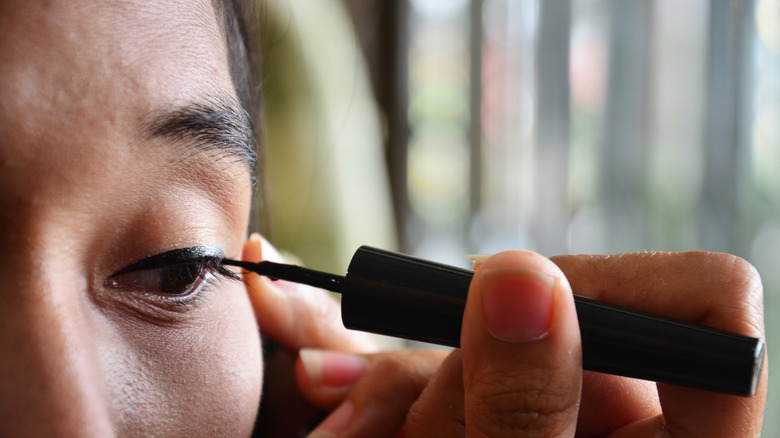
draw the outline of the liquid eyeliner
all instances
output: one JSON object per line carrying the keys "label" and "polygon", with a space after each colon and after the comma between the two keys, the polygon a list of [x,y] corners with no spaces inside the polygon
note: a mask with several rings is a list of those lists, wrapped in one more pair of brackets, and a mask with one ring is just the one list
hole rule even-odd
{"label": "liquid eyeliner", "polygon": [[[575,295],[574,299],[581,332],[583,369],[617,375],[744,396],[754,396],[761,373],[764,356],[764,342],[759,339],[608,304]],[[296,266],[265,261],[256,263],[224,259],[221,264],[240,267],[275,280],[284,280],[309,285],[342,294],[342,321],[347,328],[459,348],[462,321],[469,285],[474,275],[473,271],[416,258],[406,255],[364,246],[354,254],[345,277]]]}
{"label": "liquid eyeliner", "polygon": [[224,254],[220,249],[212,247],[190,247],[172,250],[145,258],[128,266],[113,274],[109,277],[107,281],[127,273],[139,271],[170,267],[177,265],[190,265],[194,263],[207,264],[213,267],[220,274],[228,278],[237,279],[240,277],[233,272],[223,267]]}

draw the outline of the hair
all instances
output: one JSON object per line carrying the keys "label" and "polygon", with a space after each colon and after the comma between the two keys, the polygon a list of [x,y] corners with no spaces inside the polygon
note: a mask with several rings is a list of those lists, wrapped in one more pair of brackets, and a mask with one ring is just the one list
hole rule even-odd
{"label": "hair", "polygon": [[212,0],[225,39],[228,52],[228,63],[233,85],[240,103],[251,119],[253,124],[252,129],[257,130],[258,126],[260,98],[259,78],[260,74],[259,35],[260,9],[259,2],[252,0]]}
{"label": "hair", "polygon": [[255,168],[251,172],[253,182],[259,180],[250,219],[250,231],[259,231],[261,227],[259,221],[264,211],[258,207],[264,197],[264,187],[259,170],[262,166],[262,156],[259,145],[261,103],[260,99],[261,57],[260,49],[261,43],[261,18],[262,0],[211,0],[225,40],[228,53],[228,64],[233,85],[240,104],[250,120],[249,126],[254,143],[256,154]]}

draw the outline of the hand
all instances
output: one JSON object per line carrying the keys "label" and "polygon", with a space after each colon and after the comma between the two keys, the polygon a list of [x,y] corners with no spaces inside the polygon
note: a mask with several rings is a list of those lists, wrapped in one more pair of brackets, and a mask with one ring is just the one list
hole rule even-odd
{"label": "hand", "polygon": [[322,438],[340,436],[369,437],[387,437],[400,436],[410,408],[417,400],[448,353],[443,350],[401,350],[365,355],[357,355],[319,350],[301,350],[296,368],[299,386],[308,400],[323,408],[333,411],[308,438]]}
{"label": "hand", "polygon": [[[327,292],[304,285],[282,281],[273,281],[249,272],[245,277],[247,287],[261,332],[287,349],[296,351],[302,348],[322,348],[365,353],[378,351],[379,347],[370,336],[364,333],[345,329],[342,322],[340,306]],[[253,234],[245,244],[242,260],[256,262],[267,260],[285,263],[286,262],[274,247],[257,234]]]}
{"label": "hand", "polygon": [[[344,428],[344,420],[355,419],[352,429],[359,435],[390,436],[401,428],[410,407],[416,400],[446,355],[442,350],[407,350],[379,353],[377,344],[365,333],[347,330],[343,326],[339,304],[326,292],[303,285],[265,279],[250,273],[245,278],[261,331],[284,348],[267,359],[263,402],[259,427],[265,436],[298,436],[339,405],[320,430]],[[276,250],[256,234],[245,244],[243,260],[252,261],[268,260],[285,262]],[[298,384],[292,374],[294,369]]]}
{"label": "hand", "polygon": [[462,335],[463,352],[454,350],[434,373],[443,352],[393,352],[364,356],[305,349],[296,365],[298,382],[307,399],[328,410],[339,406],[318,429],[319,436],[392,436],[400,429],[408,436],[588,436],[677,436],[684,432],[694,436],[759,436],[766,394],[766,367],[755,398],[742,398],[581,371],[579,336],[569,281],[580,294],[603,301],[726,329],[757,337],[764,337],[760,280],[753,267],[740,259],[720,253],[646,253],[617,256],[562,256],[549,260],[529,252],[507,252],[493,257],[478,269],[469,294]]}
{"label": "hand", "polygon": [[478,269],[470,289],[463,323],[461,359],[455,354],[446,360],[411,409],[405,426],[406,436],[600,436],[623,437],[689,436],[714,437],[758,437],[760,431],[766,394],[766,366],[756,395],[750,399],[581,371],[581,348],[571,289],[595,299],[758,337],[764,338],[760,279],[750,264],[730,255],[706,253],[646,253],[617,256],[563,256],[550,260],[529,252],[512,251],[493,256]]}
{"label": "hand", "polygon": [[[264,347],[265,353],[263,399],[257,427],[262,436],[298,436],[318,423],[326,413],[323,407],[319,407],[306,400],[296,385],[294,371],[298,351],[303,348],[328,349],[356,353],[367,353],[379,351],[378,345],[365,333],[346,330],[342,325],[340,306],[327,292],[299,284],[270,280],[249,272],[244,277],[260,330],[266,339]],[[255,262],[266,260],[286,262],[272,246],[255,233],[245,244],[242,259]]]}

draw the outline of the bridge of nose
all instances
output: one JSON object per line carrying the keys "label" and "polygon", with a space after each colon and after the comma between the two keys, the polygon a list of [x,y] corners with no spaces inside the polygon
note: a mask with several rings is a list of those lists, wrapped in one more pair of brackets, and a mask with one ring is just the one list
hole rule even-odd
{"label": "bridge of nose", "polygon": [[112,430],[99,365],[96,359],[94,332],[86,301],[86,284],[77,268],[40,253],[36,255],[17,253],[16,260],[20,267],[7,260],[0,270],[5,274],[0,286],[0,381],[0,436],[112,436]]}

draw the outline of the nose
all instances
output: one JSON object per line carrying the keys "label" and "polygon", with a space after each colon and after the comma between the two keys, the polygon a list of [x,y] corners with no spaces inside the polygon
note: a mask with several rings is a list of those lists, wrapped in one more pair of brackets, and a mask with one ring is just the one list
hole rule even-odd
{"label": "nose", "polygon": [[101,376],[96,358],[95,343],[91,335],[88,303],[85,299],[85,287],[78,282],[77,275],[67,273],[67,267],[17,254],[12,257],[0,255],[0,436],[90,437],[94,436],[107,437],[113,435]]}

